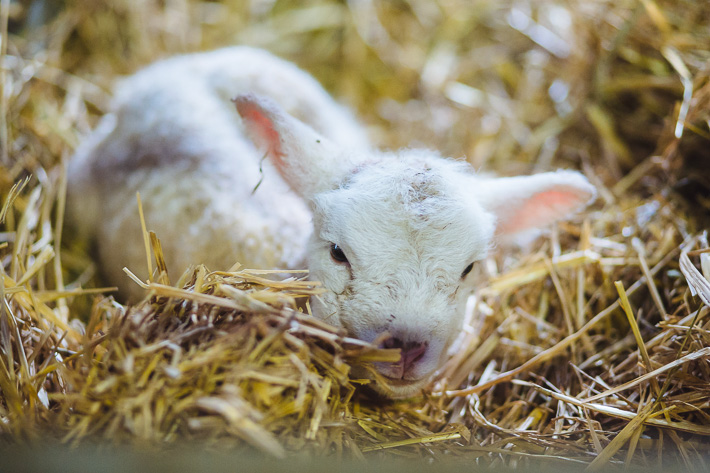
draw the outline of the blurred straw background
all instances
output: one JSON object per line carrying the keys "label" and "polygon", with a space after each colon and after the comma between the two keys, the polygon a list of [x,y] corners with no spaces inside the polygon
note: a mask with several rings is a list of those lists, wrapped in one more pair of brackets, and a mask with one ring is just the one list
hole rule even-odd
{"label": "blurred straw background", "polygon": [[[255,1],[141,0],[1,0],[0,215],[0,447],[48,441],[75,446],[97,441],[156,450],[186,442],[216,450],[253,449],[277,457],[313,454],[368,461],[396,457],[496,466],[552,465],[593,470],[610,465],[643,466],[675,465],[705,471],[710,431],[710,255],[706,230],[710,219],[710,7],[701,0],[539,0]],[[375,398],[350,375],[350,367],[398,357],[390,350],[375,350],[293,310],[297,301],[319,290],[317,284],[294,278],[281,282],[248,268],[219,274],[197,265],[173,286],[157,275],[141,303],[128,308],[114,301],[98,279],[86,242],[75,241],[63,224],[66,161],[109,104],[114,81],[161,57],[234,44],[262,46],[313,73],[336,97],[353,108],[381,147],[425,146],[454,157],[465,156],[475,167],[502,174],[525,173],[564,167],[581,169],[600,190],[600,198],[587,214],[561,224],[526,248],[489,258],[468,309],[468,322],[453,356],[427,390],[414,400],[391,402]],[[160,261],[157,238],[152,247]]]}

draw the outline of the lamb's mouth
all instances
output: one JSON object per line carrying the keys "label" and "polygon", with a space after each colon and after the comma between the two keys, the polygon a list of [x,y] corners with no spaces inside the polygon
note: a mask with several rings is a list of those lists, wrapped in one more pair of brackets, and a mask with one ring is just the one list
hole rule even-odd
{"label": "lamb's mouth", "polygon": [[379,376],[377,376],[384,385],[398,391],[403,389],[420,387],[426,383],[433,373],[428,373],[423,376],[412,376],[412,373],[406,373],[402,372],[401,365],[397,363],[375,363]]}
{"label": "lamb's mouth", "polygon": [[398,391],[403,390],[407,391],[411,389],[417,390],[423,387],[429,382],[433,374],[432,372],[424,376],[416,378],[410,378],[390,377],[380,372],[382,384]]}
{"label": "lamb's mouth", "polygon": [[397,387],[402,386],[408,386],[419,382],[422,380],[418,379],[411,380],[399,378],[394,378],[387,376],[382,375],[384,379],[388,385]]}

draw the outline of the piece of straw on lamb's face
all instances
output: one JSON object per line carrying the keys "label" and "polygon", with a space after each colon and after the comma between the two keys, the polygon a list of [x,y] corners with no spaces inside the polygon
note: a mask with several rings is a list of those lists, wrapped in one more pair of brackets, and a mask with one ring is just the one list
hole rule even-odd
{"label": "piece of straw on lamb's face", "polygon": [[212,270],[226,270],[237,262],[250,269],[301,269],[307,259],[311,279],[322,281],[326,293],[313,299],[314,316],[344,328],[350,336],[402,350],[401,362],[377,365],[386,382],[378,388],[392,398],[414,395],[441,365],[448,347],[461,330],[464,302],[472,288],[471,270],[498,238],[545,225],[583,207],[595,194],[594,188],[578,172],[562,171],[531,176],[495,179],[476,175],[467,163],[445,159],[432,152],[407,150],[391,153],[371,152],[364,130],[306,72],[266,52],[242,46],[163,60],[126,79],[118,90],[111,110],[72,158],[69,169],[68,210],[79,230],[93,236],[105,278],[135,300],[142,291],[123,274],[124,265],[138,274],[146,264],[135,194],[141,192],[147,225],[160,236],[169,272],[175,278],[191,264],[205,263]]}

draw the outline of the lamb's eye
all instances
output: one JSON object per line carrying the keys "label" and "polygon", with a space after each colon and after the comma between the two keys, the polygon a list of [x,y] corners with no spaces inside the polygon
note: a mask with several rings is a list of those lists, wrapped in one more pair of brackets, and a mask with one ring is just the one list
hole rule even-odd
{"label": "lamb's eye", "polygon": [[474,263],[470,263],[463,271],[461,275],[461,277],[462,279],[466,277],[471,271],[473,268]]}
{"label": "lamb's eye", "polygon": [[343,263],[348,263],[348,260],[341,248],[336,244],[332,243],[331,246],[330,252],[331,256],[336,262]]}

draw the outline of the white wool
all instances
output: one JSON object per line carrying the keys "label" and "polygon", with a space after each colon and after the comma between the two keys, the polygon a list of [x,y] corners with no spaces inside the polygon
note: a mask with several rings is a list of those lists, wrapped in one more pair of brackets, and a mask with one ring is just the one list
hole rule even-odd
{"label": "white wool", "polygon": [[[124,265],[145,278],[140,269],[145,267],[135,193],[141,192],[147,223],[161,238],[169,272],[175,277],[191,264],[204,263],[213,270],[225,270],[238,261],[249,268],[296,269],[308,262],[311,278],[322,281],[327,293],[313,301],[314,315],[346,329],[350,335],[370,342],[387,332],[404,346],[425,346],[427,350],[410,365],[380,364],[378,369],[393,382],[385,391],[396,398],[416,393],[441,364],[448,348],[461,329],[464,303],[471,290],[471,278],[461,276],[468,265],[483,258],[497,237],[547,224],[587,204],[596,191],[580,173],[570,171],[504,179],[476,176],[466,163],[445,159],[432,151],[404,150],[394,153],[372,152],[364,131],[345,109],[336,104],[310,75],[263,51],[237,46],[215,52],[183,56],[156,63],[124,81],[117,92],[112,110],[77,151],[70,165],[69,210],[80,230],[96,238],[101,265],[110,283],[118,285],[125,294],[138,297],[137,287],[121,273]],[[336,262],[330,254],[333,243],[341,249],[349,262]]]}

